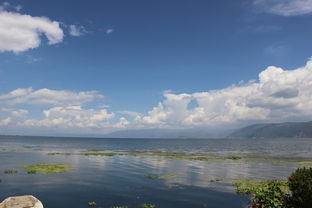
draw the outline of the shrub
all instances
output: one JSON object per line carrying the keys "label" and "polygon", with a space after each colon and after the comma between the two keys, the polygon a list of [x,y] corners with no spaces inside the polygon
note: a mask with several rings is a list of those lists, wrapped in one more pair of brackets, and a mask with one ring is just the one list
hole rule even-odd
{"label": "shrub", "polygon": [[311,208],[312,206],[312,168],[307,168],[303,167],[305,168],[300,168],[295,171],[288,179],[288,185],[291,192],[291,193],[287,199],[286,203],[287,207],[294,208]]}
{"label": "shrub", "polygon": [[284,201],[286,194],[284,189],[285,183],[282,181],[275,180],[271,180],[256,188],[252,194],[255,194],[252,198],[252,205],[248,207],[251,208],[279,208],[283,207]]}

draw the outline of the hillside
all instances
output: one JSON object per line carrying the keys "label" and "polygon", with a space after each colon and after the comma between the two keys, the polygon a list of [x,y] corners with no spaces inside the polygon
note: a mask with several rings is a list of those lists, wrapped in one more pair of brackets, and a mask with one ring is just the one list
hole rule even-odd
{"label": "hillside", "polygon": [[312,138],[312,121],[309,122],[291,122],[281,123],[261,124],[257,124],[245,127],[241,129],[237,130],[227,136],[230,138]]}

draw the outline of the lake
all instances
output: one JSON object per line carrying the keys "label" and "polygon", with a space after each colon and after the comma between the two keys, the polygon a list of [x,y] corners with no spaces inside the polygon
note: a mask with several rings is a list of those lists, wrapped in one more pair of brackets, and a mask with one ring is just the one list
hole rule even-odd
{"label": "lake", "polygon": [[[300,166],[300,162],[311,161],[312,155],[312,139],[155,139],[126,139],[80,138],[34,137],[12,136],[0,136],[0,161],[1,165],[0,174],[0,199],[15,195],[33,195],[40,199],[46,208],[82,208],[89,207],[88,202],[94,201],[97,205],[93,207],[127,206],[131,208],[139,207],[143,204],[155,204],[157,208],[242,208],[249,204],[249,196],[236,194],[231,180],[236,179],[286,179],[296,168]],[[71,172],[48,174],[27,174],[26,170],[18,166],[41,163],[70,164],[75,170]],[[112,152],[118,155],[109,156],[83,155],[87,152],[100,153]],[[17,174],[5,174],[4,171],[11,169],[18,170]],[[208,157],[208,160],[198,160],[199,157]],[[230,159],[234,156],[240,157],[236,159]],[[225,179],[218,181],[214,179]]]}

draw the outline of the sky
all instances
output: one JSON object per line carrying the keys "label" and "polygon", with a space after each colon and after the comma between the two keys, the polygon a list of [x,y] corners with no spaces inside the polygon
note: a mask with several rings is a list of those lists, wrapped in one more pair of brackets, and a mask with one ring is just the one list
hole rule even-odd
{"label": "sky", "polygon": [[156,0],[68,0],[64,1],[20,0],[0,1],[0,134],[37,135],[100,135],[119,130],[160,128],[173,129],[202,128],[236,128],[255,123],[259,123],[312,120],[312,26],[312,0]]}

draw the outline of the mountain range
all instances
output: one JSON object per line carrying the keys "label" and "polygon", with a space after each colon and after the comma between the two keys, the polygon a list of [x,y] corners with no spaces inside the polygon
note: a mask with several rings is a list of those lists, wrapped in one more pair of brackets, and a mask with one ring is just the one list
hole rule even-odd
{"label": "mountain range", "polygon": [[106,138],[312,138],[312,121],[307,122],[293,122],[277,123],[255,124],[238,129],[213,129],[209,128],[205,129],[201,128],[185,129],[162,129],[158,128],[150,129],[142,129],[130,130],[118,131],[110,133],[105,135]]}

